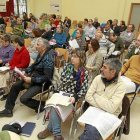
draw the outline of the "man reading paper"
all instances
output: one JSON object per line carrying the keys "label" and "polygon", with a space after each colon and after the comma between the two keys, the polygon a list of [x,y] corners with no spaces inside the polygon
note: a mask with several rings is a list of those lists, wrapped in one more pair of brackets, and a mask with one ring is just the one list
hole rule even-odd
{"label": "man reading paper", "polygon": [[[95,107],[115,115],[117,116],[121,113],[122,107],[122,100],[124,96],[126,89],[124,82],[123,82],[119,76],[119,72],[120,72],[122,66],[120,61],[118,60],[120,59],[111,58],[113,59],[106,59],[101,70],[101,75],[98,75],[93,81],[88,91],[87,92],[85,99],[91,106]],[[93,126],[86,124],[85,130],[86,128],[86,133],[84,132],[79,138],[79,140],[87,140],[87,139],[91,140],[92,137],[92,140],[100,140],[101,138],[101,136],[98,130]]]}

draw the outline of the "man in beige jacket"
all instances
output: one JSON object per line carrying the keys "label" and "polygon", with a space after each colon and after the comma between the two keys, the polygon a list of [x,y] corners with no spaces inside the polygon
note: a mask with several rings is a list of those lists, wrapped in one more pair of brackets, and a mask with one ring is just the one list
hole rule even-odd
{"label": "man in beige jacket", "polygon": [[[106,59],[101,70],[101,75],[98,75],[93,81],[87,93],[85,98],[88,103],[92,106],[96,107],[117,116],[121,113],[122,109],[122,100],[124,96],[126,89],[125,85],[119,76],[120,71],[122,66],[120,61],[118,60],[120,59],[111,58],[113,59]],[[93,135],[92,140],[99,139],[102,137],[96,128],[92,126],[92,127],[93,128],[88,131],[92,131],[92,133],[90,132],[88,133]],[[88,125],[87,127],[89,127]],[[94,137],[96,138],[93,138]]]}

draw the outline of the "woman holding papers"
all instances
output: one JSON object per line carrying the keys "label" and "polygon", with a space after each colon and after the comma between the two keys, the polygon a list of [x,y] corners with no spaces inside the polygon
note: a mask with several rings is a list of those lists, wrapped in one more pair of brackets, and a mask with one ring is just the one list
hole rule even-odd
{"label": "woman holding papers", "polygon": [[[78,44],[80,49],[83,50],[85,50],[86,44],[85,38],[81,35],[83,35],[83,29],[77,29],[76,33],[76,37],[75,35],[71,40],[75,40],[74,39],[76,40]],[[70,46],[69,50],[70,49],[71,50],[75,50],[75,47],[74,46]]]}
{"label": "woman holding papers", "polygon": [[38,52],[36,48],[36,47],[38,40],[42,33],[41,33],[40,29],[35,28],[35,29],[32,30],[33,36],[34,38],[31,42],[28,48],[29,53],[31,58],[34,59],[36,59],[38,54]]}
{"label": "woman holding papers", "polygon": [[[7,68],[8,66],[10,70],[14,69],[15,67],[20,68],[24,68],[28,67],[28,66],[30,62],[30,58],[28,50],[25,48],[24,43],[24,39],[23,37],[19,37],[15,39],[15,45],[16,49],[13,57],[10,62],[6,64]],[[5,72],[1,72],[0,75],[1,82],[0,83],[0,87],[1,89],[7,87],[7,85],[6,81],[10,78],[9,73],[8,71],[3,71]],[[3,96],[5,97],[1,98],[1,100],[5,100],[7,97],[8,96]],[[4,95],[2,94],[0,94],[0,95]]]}
{"label": "woman holding papers", "polygon": [[100,48],[98,41],[96,39],[92,39],[88,44],[88,51],[86,53],[86,67],[89,72],[89,84],[90,86],[95,76],[97,75],[100,68],[102,64],[103,60],[102,54],[99,50],[99,46]]}
{"label": "woman holding papers", "polygon": [[[72,94],[72,96],[69,101],[69,102],[74,103],[81,97],[85,95],[87,91],[88,87],[88,71],[86,71],[85,66],[86,57],[85,56],[85,52],[80,50],[77,50],[72,53],[71,62],[72,63],[66,63],[61,74],[61,80],[62,86],[58,88],[58,91],[64,91],[64,92]],[[38,138],[41,139],[43,139],[50,135],[53,131],[54,136],[54,140],[64,140],[63,136],[62,138],[61,127],[61,119],[54,108],[52,106],[51,108],[49,118],[49,123],[46,129],[38,134]]]}

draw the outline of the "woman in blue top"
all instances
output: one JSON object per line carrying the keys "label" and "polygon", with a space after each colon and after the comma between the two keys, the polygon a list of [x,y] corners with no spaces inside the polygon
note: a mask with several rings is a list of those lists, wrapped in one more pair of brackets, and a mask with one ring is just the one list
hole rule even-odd
{"label": "woman in blue top", "polygon": [[[76,37],[76,32],[78,29],[82,29],[82,25],[78,23],[76,28],[77,28],[73,33],[71,36],[72,39],[75,35]],[[83,33],[82,37],[85,37],[85,34]]]}

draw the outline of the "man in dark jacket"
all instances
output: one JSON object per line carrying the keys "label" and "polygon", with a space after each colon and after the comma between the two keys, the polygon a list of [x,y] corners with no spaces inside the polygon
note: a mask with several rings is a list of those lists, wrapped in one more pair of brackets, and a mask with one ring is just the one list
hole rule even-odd
{"label": "man in dark jacket", "polygon": [[70,29],[71,24],[71,20],[67,17],[65,17],[64,23],[68,29],[69,27]]}
{"label": "man in dark jacket", "polygon": [[118,20],[116,19],[114,19],[113,24],[112,22],[111,28],[118,37],[120,34],[120,27],[116,24],[118,24]]}
{"label": "man in dark jacket", "polygon": [[98,19],[96,16],[94,19],[94,21],[92,25],[97,29],[98,26],[100,26],[100,22],[99,24]]}
{"label": "man in dark jacket", "polygon": [[[39,53],[39,54],[35,62],[29,67],[25,69],[26,70],[22,72],[23,74],[24,75],[30,73],[31,73],[31,77],[24,77],[23,80],[20,81],[14,84],[13,85],[10,91],[6,102],[5,109],[2,111],[0,111],[0,117],[6,116],[7,117],[11,117],[13,116],[13,112],[12,111],[14,108],[16,99],[17,99],[19,92],[25,89],[25,83],[27,84],[31,84],[28,89],[20,98],[21,103],[35,110],[36,113],[38,111],[39,101],[31,98],[41,92],[43,83],[46,82],[45,86],[44,87],[45,89],[49,89],[48,88],[51,83],[51,80],[53,76],[54,66],[54,61],[52,56],[49,52],[50,47],[49,43],[46,39],[40,38],[38,41],[37,45],[36,47]],[[46,102],[42,102],[41,105],[40,112],[43,111],[45,103]]]}

